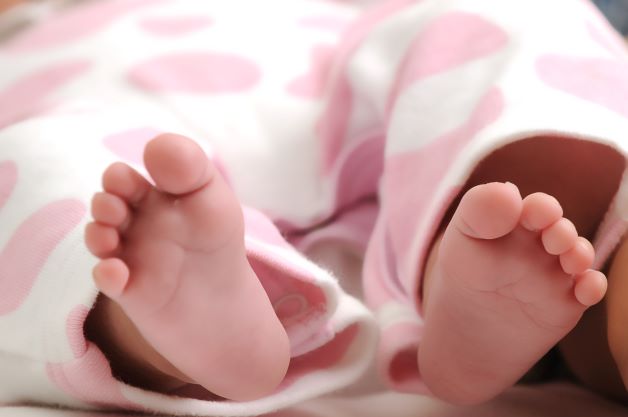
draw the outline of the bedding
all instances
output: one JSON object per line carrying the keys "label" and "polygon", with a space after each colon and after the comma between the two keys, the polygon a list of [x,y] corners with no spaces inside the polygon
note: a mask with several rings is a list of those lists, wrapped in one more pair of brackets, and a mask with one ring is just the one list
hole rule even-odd
{"label": "bedding", "polygon": [[[569,384],[556,383],[536,386],[519,386],[511,389],[491,402],[475,407],[458,407],[445,404],[431,398],[388,392],[382,392],[366,396],[347,398],[325,398],[305,403],[301,405],[267,415],[271,417],[507,417],[625,417],[628,412],[626,408],[607,401],[589,392]],[[133,417],[133,414],[111,414],[30,407],[0,407],[0,417]]]}

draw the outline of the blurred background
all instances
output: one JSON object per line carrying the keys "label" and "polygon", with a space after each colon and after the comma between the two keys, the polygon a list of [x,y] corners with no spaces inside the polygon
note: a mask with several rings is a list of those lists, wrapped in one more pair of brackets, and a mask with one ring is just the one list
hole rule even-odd
{"label": "blurred background", "polygon": [[621,33],[625,36],[628,36],[628,0],[593,0],[606,16],[613,26]]}
{"label": "blurred background", "polygon": [[[628,36],[628,0],[592,0],[602,11],[617,30],[625,36]],[[44,4],[48,7],[53,4],[62,6],[71,3],[77,3],[84,0],[0,0],[0,12],[7,10],[20,3],[28,2]]]}

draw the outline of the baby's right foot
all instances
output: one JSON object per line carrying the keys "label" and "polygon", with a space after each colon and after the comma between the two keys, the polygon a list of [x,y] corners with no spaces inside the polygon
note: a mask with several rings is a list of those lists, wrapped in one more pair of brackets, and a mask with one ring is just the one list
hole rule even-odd
{"label": "baby's right foot", "polygon": [[562,217],[562,209],[557,200],[543,193],[533,194],[522,200],[517,187],[512,184],[492,183],[474,187],[465,194],[439,244],[434,250],[428,266],[425,293],[425,328],[418,354],[419,369],[426,384],[437,397],[454,403],[471,404],[488,400],[515,383],[525,372],[576,325],[585,309],[601,300],[606,290],[606,279],[602,273],[588,269],[592,264],[594,253],[590,243],[578,235],[572,223]]}
{"label": "baby's right foot", "polygon": [[251,400],[270,393],[284,378],[290,358],[288,338],[245,254],[242,212],[238,200],[203,152],[194,142],[179,136],[167,134],[156,138],[147,145],[144,155],[145,164],[156,185],[152,186],[129,166],[119,163],[111,165],[103,175],[104,192],[96,195],[91,206],[95,221],[86,228],[86,242],[91,252],[102,259],[93,271],[96,284],[105,295],[117,302],[151,346],[189,380],[201,385],[214,394],[234,400]]}

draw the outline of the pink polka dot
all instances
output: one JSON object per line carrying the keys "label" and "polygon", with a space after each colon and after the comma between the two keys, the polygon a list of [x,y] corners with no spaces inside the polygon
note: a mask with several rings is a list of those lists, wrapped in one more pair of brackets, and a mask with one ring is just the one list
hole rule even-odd
{"label": "pink polka dot", "polygon": [[346,17],[334,15],[315,15],[309,16],[300,19],[298,23],[302,26],[308,28],[317,29],[339,33],[345,30],[351,22]]}
{"label": "pink polka dot", "polygon": [[84,334],[84,324],[90,310],[89,308],[83,305],[77,305],[70,313],[66,321],[66,334],[72,351],[75,358],[80,358],[87,352],[87,343]]}
{"label": "pink polka dot", "polygon": [[17,165],[12,161],[4,161],[0,163],[0,207],[1,209],[10,197],[18,178],[18,172]]}
{"label": "pink polka dot", "polygon": [[6,50],[17,52],[29,52],[58,46],[62,44],[72,42],[91,35],[111,24],[114,20],[133,10],[163,1],[161,0],[118,0],[116,1],[107,1],[91,2],[82,6],[72,8],[69,12],[64,13],[55,18],[45,20],[42,24],[35,25],[32,30],[27,31],[22,35],[16,37],[6,45]]}
{"label": "pink polka dot", "polygon": [[43,100],[52,93],[81,76],[90,68],[90,64],[85,61],[71,61],[52,66],[25,76],[19,79],[7,88],[0,92],[0,128],[4,127],[23,119],[29,116],[45,107]]}
{"label": "pink polka dot", "polygon": [[349,119],[353,110],[353,95],[351,85],[348,78],[348,66],[355,51],[361,44],[363,40],[377,24],[396,13],[400,12],[410,5],[416,3],[416,0],[390,0],[370,9],[364,15],[348,28],[338,49],[335,59],[335,65],[338,69],[338,74],[331,84],[331,94],[322,115],[317,124],[317,131],[321,141],[323,156],[323,172],[329,173],[338,157],[346,139],[345,137],[349,123]]}
{"label": "pink polka dot", "polygon": [[[417,228],[421,221],[436,225],[440,219],[428,218],[428,210],[435,203],[432,199],[446,174],[467,143],[473,139],[477,133],[498,119],[504,109],[504,102],[501,92],[497,89],[492,89],[480,101],[469,119],[457,128],[442,136],[433,140],[424,147],[416,151],[391,156],[387,158],[383,183],[387,223],[393,250],[399,260],[410,254],[411,245],[416,237]],[[407,293],[413,294],[417,286],[416,276],[410,276],[400,271],[399,278]],[[428,242],[431,236],[424,239]],[[389,199],[385,196],[395,196]]]}
{"label": "pink polka dot", "polygon": [[213,23],[211,18],[203,16],[181,16],[177,17],[158,17],[146,18],[139,22],[140,26],[146,31],[151,34],[161,36],[178,36],[198,31],[208,27]]}
{"label": "pink polka dot", "polygon": [[176,53],[155,58],[140,64],[131,71],[129,75],[131,82],[146,90],[161,92],[199,93],[233,93],[244,92],[251,89],[257,85],[261,78],[261,69],[249,59],[235,55],[222,53],[197,52],[199,53]]}
{"label": "pink polka dot", "polygon": [[47,364],[46,369],[48,379],[64,392],[80,401],[97,406],[109,408],[122,408],[132,410],[138,410],[142,408],[128,400],[123,394],[121,388],[122,384],[113,377],[107,359],[97,347],[91,343],[85,342],[87,347],[84,354],[79,358],[67,363],[58,364],[54,363]]}
{"label": "pink polka dot", "polygon": [[27,298],[42,268],[55,248],[79,223],[87,211],[85,206],[81,201],[68,199],[56,201],[47,205],[36,212],[19,226],[0,255],[0,315],[11,313],[19,307]]}
{"label": "pink polka dot", "polygon": [[505,47],[508,41],[508,36],[503,30],[491,22],[478,15],[462,12],[452,12],[439,17],[430,23],[418,36],[407,51],[406,56],[401,66],[390,96],[389,109],[391,108],[398,95],[411,85],[420,80],[433,75],[454,69],[467,63],[493,54]]}
{"label": "pink polka dot", "polygon": [[597,58],[587,58],[556,55],[546,55],[539,58],[536,63],[537,72],[541,80],[551,87],[585,100],[595,103],[623,116],[628,119],[628,60],[624,60]]}
{"label": "pink polka dot", "polygon": [[336,47],[328,45],[318,45],[312,49],[311,65],[308,73],[301,76],[290,82],[287,88],[288,93],[292,94],[298,97],[305,98],[320,98],[323,94],[327,85]]}
{"label": "pink polka dot", "polygon": [[142,127],[113,134],[106,137],[103,140],[104,145],[112,152],[120,158],[132,164],[143,165],[143,153],[145,146],[149,141],[157,136],[162,132],[152,128],[146,127]]}

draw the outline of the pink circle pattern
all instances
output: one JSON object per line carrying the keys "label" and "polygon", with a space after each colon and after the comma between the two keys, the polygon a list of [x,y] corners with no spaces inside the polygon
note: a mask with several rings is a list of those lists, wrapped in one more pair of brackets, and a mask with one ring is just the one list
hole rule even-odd
{"label": "pink circle pattern", "polygon": [[145,146],[149,141],[157,136],[162,132],[156,129],[148,127],[140,127],[112,134],[103,139],[104,146],[120,158],[130,163],[143,166],[143,153]]}
{"label": "pink circle pattern", "polygon": [[45,105],[45,99],[52,94],[86,73],[92,65],[86,60],[76,60],[55,64],[22,77],[0,92],[0,129],[39,112]]}
{"label": "pink circle pattern", "polygon": [[207,52],[183,52],[159,56],[141,63],[130,71],[129,78],[133,84],[144,90],[165,93],[214,94],[241,93],[253,89],[261,80],[262,72],[256,63],[247,58],[229,53]]}

